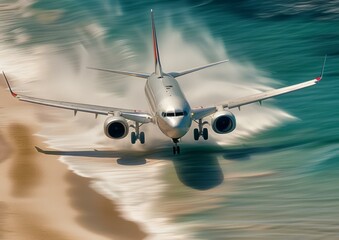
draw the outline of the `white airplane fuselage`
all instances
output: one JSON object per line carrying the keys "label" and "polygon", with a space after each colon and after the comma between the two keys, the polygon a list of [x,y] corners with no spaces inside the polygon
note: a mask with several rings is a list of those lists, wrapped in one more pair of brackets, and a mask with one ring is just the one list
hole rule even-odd
{"label": "white airplane fuselage", "polygon": [[147,80],[145,87],[145,91],[152,115],[154,116],[154,120],[157,125],[162,132],[167,136],[173,139],[178,139],[184,136],[189,130],[192,123],[191,112],[191,108],[178,83],[176,79],[169,75],[165,74],[161,76],[155,75],[157,74],[152,74]]}

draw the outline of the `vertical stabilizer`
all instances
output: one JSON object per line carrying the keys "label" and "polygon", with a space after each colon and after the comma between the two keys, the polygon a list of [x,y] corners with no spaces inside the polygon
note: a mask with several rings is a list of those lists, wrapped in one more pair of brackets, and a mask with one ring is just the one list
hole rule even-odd
{"label": "vertical stabilizer", "polygon": [[156,31],[154,21],[153,10],[151,10],[151,15],[152,29],[153,47],[154,54],[155,68],[155,73],[159,76],[163,76],[162,68],[161,65],[159,52],[157,40]]}

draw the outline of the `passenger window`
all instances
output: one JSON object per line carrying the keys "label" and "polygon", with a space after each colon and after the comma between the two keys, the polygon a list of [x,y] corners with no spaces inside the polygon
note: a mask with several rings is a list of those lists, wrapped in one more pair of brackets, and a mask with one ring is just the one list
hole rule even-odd
{"label": "passenger window", "polygon": [[169,117],[174,117],[175,116],[174,112],[168,112],[166,115]]}

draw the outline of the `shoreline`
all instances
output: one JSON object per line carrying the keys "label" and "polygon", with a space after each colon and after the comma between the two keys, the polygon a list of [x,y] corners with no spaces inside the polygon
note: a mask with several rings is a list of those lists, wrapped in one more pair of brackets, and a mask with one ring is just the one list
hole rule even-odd
{"label": "shoreline", "polygon": [[[119,211],[115,203],[97,192],[90,187],[90,179],[79,176],[67,169],[66,165],[59,161],[56,156],[45,155],[36,151],[35,146],[46,148],[41,138],[32,135],[39,130],[34,106],[11,98],[4,88],[0,87],[1,112],[0,125],[0,229],[0,238],[9,240],[32,239],[56,239],[60,240],[77,239],[145,239],[147,235],[137,223],[125,219]],[[24,114],[20,111],[24,107]],[[20,118],[22,113],[24,119]]]}

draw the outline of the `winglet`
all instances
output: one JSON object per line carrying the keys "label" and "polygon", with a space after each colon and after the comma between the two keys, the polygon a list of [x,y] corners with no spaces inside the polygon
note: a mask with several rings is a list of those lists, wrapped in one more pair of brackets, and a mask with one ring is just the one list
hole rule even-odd
{"label": "winglet", "polygon": [[2,73],[4,77],[6,82],[11,94],[12,94],[13,97],[17,97],[17,94],[14,92],[12,90],[8,80],[3,70]]}
{"label": "winglet", "polygon": [[157,40],[155,25],[154,20],[153,10],[151,8],[151,19],[152,29],[153,47],[154,54],[155,68],[155,72],[158,76],[162,76],[163,74],[160,59],[159,50]]}
{"label": "winglet", "polygon": [[36,151],[42,153],[44,153],[44,150],[36,146],[35,147]]}
{"label": "winglet", "polygon": [[321,81],[321,80],[323,76],[325,65],[327,57],[327,55],[325,55],[325,56],[322,68],[320,76],[316,78],[317,82]]}

